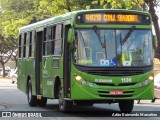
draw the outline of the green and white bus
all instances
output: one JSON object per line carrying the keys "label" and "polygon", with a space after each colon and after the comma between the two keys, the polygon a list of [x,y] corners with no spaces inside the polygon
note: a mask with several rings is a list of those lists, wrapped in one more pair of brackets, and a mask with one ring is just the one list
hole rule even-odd
{"label": "green and white bus", "polygon": [[19,47],[18,70],[18,88],[27,94],[29,106],[45,106],[47,102],[47,99],[59,99],[59,107],[60,111],[70,111],[73,105],[83,105],[90,106],[96,103],[118,103],[121,112],[131,112],[134,105],[134,100],[150,100],[154,98],[153,56],[154,50],[152,35],[151,15],[146,12],[126,10],[117,10],[95,9],[93,10],[83,10],[75,11],[55,17],[22,27],[19,31]]}

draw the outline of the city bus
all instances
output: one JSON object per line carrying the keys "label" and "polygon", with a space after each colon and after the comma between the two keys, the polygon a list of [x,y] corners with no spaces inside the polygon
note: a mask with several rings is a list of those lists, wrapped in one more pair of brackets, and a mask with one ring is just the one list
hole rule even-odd
{"label": "city bus", "polygon": [[28,25],[20,28],[19,33],[18,84],[18,89],[26,93],[28,100],[28,104],[31,106],[45,106],[47,103],[47,99],[58,99],[59,103],[59,110],[64,112],[73,110],[73,106],[91,106],[97,103],[117,103],[121,112],[132,112],[134,105],[134,100],[152,100],[154,97],[154,80],[153,67],[154,49],[152,33],[151,16],[149,13],[140,11],[129,10],[90,9],[92,10],[80,10],[71,12]]}

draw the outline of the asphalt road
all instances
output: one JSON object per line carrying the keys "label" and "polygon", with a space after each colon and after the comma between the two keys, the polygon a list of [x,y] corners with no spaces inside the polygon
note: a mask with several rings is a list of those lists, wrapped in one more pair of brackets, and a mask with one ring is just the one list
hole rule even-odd
{"label": "asphalt road", "polygon": [[[158,120],[160,117],[156,117],[156,115],[160,115],[160,100],[156,100],[155,104],[150,102],[152,101],[141,101],[138,105],[135,100],[135,106],[133,110],[134,112],[131,114],[126,115],[128,114],[123,115],[119,113],[119,109],[118,104],[110,104],[112,105],[106,104],[95,104],[94,106],[90,107],[83,107],[77,106],[79,107],[74,107],[74,111],[77,111],[75,112],[67,113],[63,113],[58,110],[58,101],[56,100],[48,100],[47,105],[48,106],[42,107],[30,107],[27,102],[27,98],[25,94],[19,90],[17,89],[16,84],[12,84],[10,79],[5,79],[0,78],[0,117],[2,114],[3,111],[3,119],[9,119],[13,120],[13,119],[17,120],[22,118],[19,117],[23,117],[23,120],[28,119],[29,116],[31,120],[36,114],[38,118],[33,118],[35,120],[48,119],[46,120],[58,119],[56,120],[67,119],[67,120],[74,119],[79,120],[90,119],[94,120],[101,119],[122,119],[127,119],[132,120],[137,119],[135,120],[142,119],[146,119],[144,120],[151,119]],[[7,112],[11,113],[12,118],[8,117],[6,112]],[[151,115],[151,117],[144,117],[144,115]],[[127,116],[132,116],[130,115],[134,115],[134,117],[129,117]],[[0,120],[2,119],[2,117],[1,116]],[[147,113],[145,112],[148,111]]]}

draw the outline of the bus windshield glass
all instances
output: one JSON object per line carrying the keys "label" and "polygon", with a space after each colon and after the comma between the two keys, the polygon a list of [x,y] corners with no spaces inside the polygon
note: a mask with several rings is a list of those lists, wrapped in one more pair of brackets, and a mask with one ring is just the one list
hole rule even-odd
{"label": "bus windshield glass", "polygon": [[142,30],[134,29],[132,32],[124,42],[124,39],[130,30],[131,29],[82,29],[78,29],[77,32],[75,39],[74,52],[74,62],[77,64],[88,66],[103,66],[107,67],[116,66],[136,66],[134,67],[152,65],[153,63],[153,53],[151,35],[151,30]]}

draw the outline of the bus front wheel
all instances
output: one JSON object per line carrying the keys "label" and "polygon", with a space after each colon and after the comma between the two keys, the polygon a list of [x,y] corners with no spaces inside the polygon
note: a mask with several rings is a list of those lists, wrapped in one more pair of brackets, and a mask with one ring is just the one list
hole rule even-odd
{"label": "bus front wheel", "polygon": [[132,111],[134,104],[134,100],[119,100],[119,107],[121,112],[128,113],[132,112]]}
{"label": "bus front wheel", "polygon": [[62,93],[62,89],[60,89],[59,92],[59,110],[63,112],[67,112],[72,111],[72,101],[66,100],[64,98]]}
{"label": "bus front wheel", "polygon": [[27,92],[28,104],[33,107],[36,106],[37,106],[37,100],[36,96],[32,95],[32,84],[30,80],[29,81],[27,85]]}

